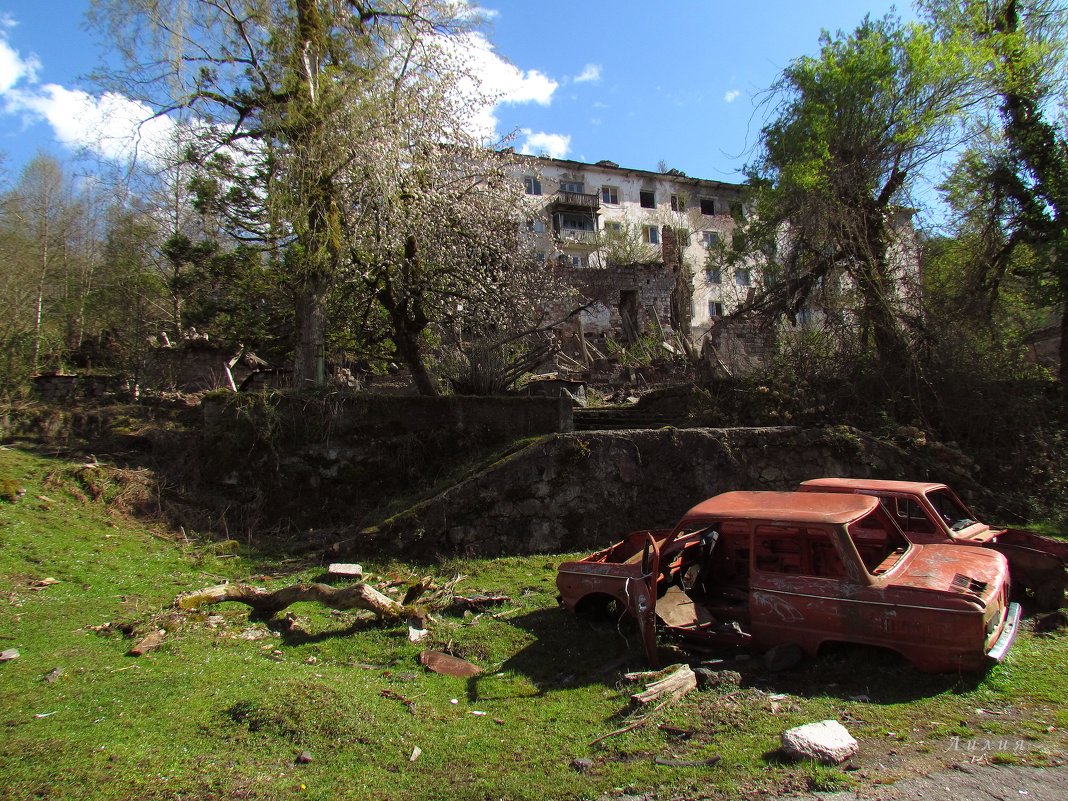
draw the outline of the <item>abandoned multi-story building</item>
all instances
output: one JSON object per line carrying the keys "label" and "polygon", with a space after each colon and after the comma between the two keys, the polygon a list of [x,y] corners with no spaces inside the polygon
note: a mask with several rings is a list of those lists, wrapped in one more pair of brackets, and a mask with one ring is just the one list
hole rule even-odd
{"label": "abandoned multi-story building", "polygon": [[535,234],[538,260],[553,261],[571,269],[581,282],[583,273],[600,286],[599,303],[583,314],[585,329],[592,334],[612,330],[633,334],[648,326],[650,316],[661,327],[670,328],[671,300],[678,275],[692,276],[688,294],[688,333],[696,340],[747,296],[755,283],[757,265],[733,267],[726,275],[715,256],[729,246],[736,221],[743,215],[743,185],[689,177],[676,170],[657,172],[625,168],[606,160],[594,164],[541,157],[518,156],[518,168],[531,205],[530,229]]}
{"label": "abandoned multi-story building", "polygon": [[[724,318],[754,293],[761,280],[762,257],[724,258],[732,247],[736,226],[746,215],[746,185],[690,177],[677,170],[649,171],[626,168],[607,160],[594,163],[516,155],[516,168],[530,202],[527,226],[534,234],[538,260],[559,264],[571,273],[571,281],[596,301],[577,321],[586,334],[620,336],[629,342],[648,332],[669,342],[680,334],[699,349],[703,341],[731,350],[726,359],[741,370],[761,360],[774,332],[737,321],[728,326]],[[891,256],[898,306],[913,303],[919,268],[912,210],[900,208],[891,223],[896,234]],[[842,273],[827,288],[846,297],[851,283]],[[796,318],[803,325],[819,315],[806,307]],[[782,241],[790,241],[785,228]]]}

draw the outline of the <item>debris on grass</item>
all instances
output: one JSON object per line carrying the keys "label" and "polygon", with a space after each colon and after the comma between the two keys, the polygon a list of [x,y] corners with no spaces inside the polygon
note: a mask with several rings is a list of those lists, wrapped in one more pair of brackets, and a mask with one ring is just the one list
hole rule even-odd
{"label": "debris on grass", "polygon": [[425,650],[419,654],[419,663],[433,672],[460,678],[467,678],[479,675],[483,672],[481,668],[466,660],[439,651]]}
{"label": "debris on grass", "polygon": [[415,746],[409,758],[408,762],[414,762],[420,757],[422,753],[422,748]]}
{"label": "debris on grass", "polygon": [[19,658],[20,654],[16,648],[11,648],[0,652],[0,662],[8,662]]}
{"label": "debris on grass", "polygon": [[61,678],[65,673],[62,667],[57,666],[42,677],[43,681],[49,684],[53,684]]}
{"label": "debris on grass", "polygon": [[136,645],[129,650],[128,654],[132,656],[141,656],[160,647],[165,639],[167,633],[165,629],[159,629],[142,638]]}
{"label": "debris on grass", "polygon": [[384,698],[400,701],[405,705],[413,716],[417,714],[415,701],[391,689],[387,689],[380,690],[380,696]]}
{"label": "debris on grass", "polygon": [[687,664],[676,664],[660,671],[629,673],[624,676],[631,681],[649,681],[643,691],[631,695],[631,700],[641,706],[666,698],[671,701],[676,701],[684,695],[697,687],[697,679],[695,673]]}
{"label": "debris on grass", "polygon": [[709,758],[696,760],[686,760],[676,759],[662,756],[658,756],[653,760],[656,765],[672,767],[704,767],[713,766],[717,764],[721,761],[721,757],[717,755]]}

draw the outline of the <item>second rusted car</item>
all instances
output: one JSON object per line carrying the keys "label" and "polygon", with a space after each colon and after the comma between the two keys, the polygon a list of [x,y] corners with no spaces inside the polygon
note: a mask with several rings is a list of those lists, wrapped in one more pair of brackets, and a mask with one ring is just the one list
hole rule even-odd
{"label": "second rusted car", "polygon": [[982,522],[947,485],[941,483],[845,478],[822,478],[803,482],[799,490],[813,492],[843,492],[876,496],[897,522],[909,540],[918,543],[935,543],[988,548],[1002,553],[1008,560],[1013,588],[1022,597],[1027,596],[1038,610],[1056,609],[1063,605],[1068,584],[1068,542],[1056,540],[1025,530],[993,527]]}
{"label": "second rusted car", "polygon": [[692,508],[673,529],[635,532],[606,550],[560,566],[557,581],[563,606],[574,611],[611,604],[636,618],[650,662],[656,661],[658,627],[686,639],[759,650],[792,642],[813,656],[825,643],[844,642],[880,646],[899,652],[922,671],[975,671],[1004,656],[1014,638],[1021,610],[1010,602],[1006,558],[994,551],[910,543],[877,499],[863,495],[815,493],[732,492],[713,497]]}

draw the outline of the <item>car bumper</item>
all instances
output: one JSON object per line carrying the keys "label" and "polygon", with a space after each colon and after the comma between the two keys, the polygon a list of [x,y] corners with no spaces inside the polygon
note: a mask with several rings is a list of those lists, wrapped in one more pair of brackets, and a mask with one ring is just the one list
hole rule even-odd
{"label": "car bumper", "polygon": [[1010,648],[1018,632],[1021,613],[1021,606],[1017,603],[1011,603],[1008,609],[1004,626],[1000,635],[987,654],[987,658],[992,662],[1000,662]]}

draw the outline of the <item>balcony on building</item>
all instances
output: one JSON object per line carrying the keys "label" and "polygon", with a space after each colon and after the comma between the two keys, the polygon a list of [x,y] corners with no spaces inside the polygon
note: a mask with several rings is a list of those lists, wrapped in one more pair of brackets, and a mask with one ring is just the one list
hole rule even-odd
{"label": "balcony on building", "polygon": [[560,243],[592,249],[598,245],[598,235],[596,217],[588,211],[579,212],[573,211],[557,211],[552,215],[553,231],[556,238]]}
{"label": "balcony on building", "polygon": [[595,214],[599,210],[601,198],[599,194],[589,194],[580,192],[560,190],[554,195],[551,202],[554,211],[573,211],[587,212]]}

